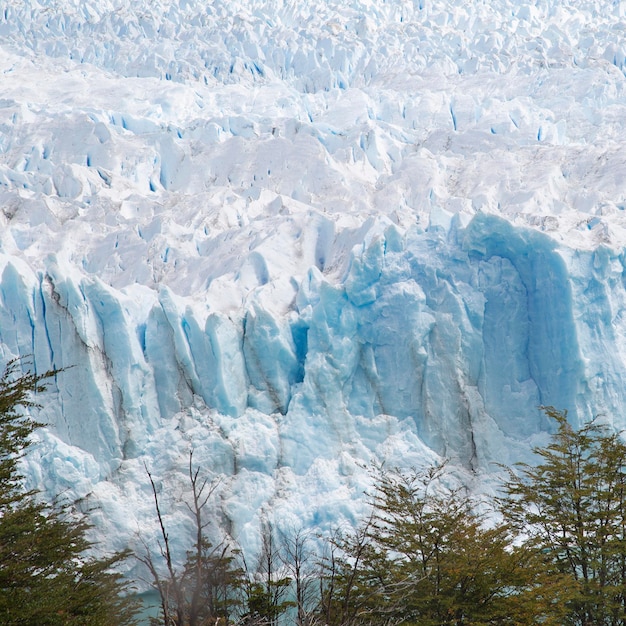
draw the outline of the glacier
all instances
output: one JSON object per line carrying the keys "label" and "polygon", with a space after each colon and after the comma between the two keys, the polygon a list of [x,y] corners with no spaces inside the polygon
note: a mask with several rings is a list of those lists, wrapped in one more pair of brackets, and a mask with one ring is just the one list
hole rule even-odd
{"label": "glacier", "polygon": [[0,362],[20,357],[37,372],[61,369],[42,398],[39,419],[46,423],[23,465],[29,486],[78,504],[89,515],[103,548],[142,547],[158,535],[146,467],[157,478],[167,523],[182,559],[191,522],[184,505],[188,452],[205,473],[223,478],[210,515],[252,555],[258,549],[261,524],[328,531],[342,522],[353,523],[365,509],[371,462],[417,468],[446,457],[465,485],[488,489],[498,464],[525,460],[550,427],[539,406],[565,408],[578,424],[599,415],[618,430],[626,427],[626,88],[626,3],[589,1],[484,2],[321,0],[313,6],[281,0],[243,1],[8,0],[0,11]]}

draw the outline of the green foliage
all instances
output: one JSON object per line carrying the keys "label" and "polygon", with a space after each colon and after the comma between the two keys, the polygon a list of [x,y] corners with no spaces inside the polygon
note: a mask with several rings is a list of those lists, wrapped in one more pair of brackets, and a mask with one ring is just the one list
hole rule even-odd
{"label": "green foliage", "polygon": [[320,584],[320,600],[317,612],[313,616],[313,623],[331,626],[350,626],[394,623],[381,618],[380,612],[385,610],[388,605],[383,589],[384,582],[380,575],[385,571],[381,564],[381,559],[369,540],[370,519],[363,525],[347,533],[337,532],[327,545],[327,552],[322,560],[322,566]]}
{"label": "green foliage", "polygon": [[18,460],[29,444],[30,435],[38,425],[25,410],[36,406],[31,395],[45,388],[45,380],[58,373],[50,372],[40,376],[33,374],[20,374],[18,362],[11,362],[0,380],[0,623],[6,626],[123,626],[135,624],[133,603],[122,595],[124,589],[119,576],[111,571],[127,555],[119,553],[103,560],[85,556],[91,545],[85,536],[89,525],[66,509],[52,508],[40,503],[33,492],[25,492],[18,468]]}
{"label": "green foliage", "polygon": [[249,579],[247,590],[247,610],[241,622],[247,626],[276,626],[280,617],[290,608],[296,606],[295,602],[285,599],[292,582],[291,577],[279,575],[282,565],[271,525],[267,525],[263,530],[262,541],[262,547],[255,572],[248,573]]}
{"label": "green foliage", "polygon": [[15,502],[19,502],[25,499],[22,483],[22,478],[18,470],[18,462],[29,443],[29,438],[33,431],[41,425],[33,420],[25,410],[36,406],[31,397],[35,393],[43,391],[46,385],[42,382],[56,373],[51,371],[41,376],[30,373],[19,375],[19,362],[13,361],[7,365],[0,381],[0,507],[6,507]]}
{"label": "green foliage", "polygon": [[566,414],[548,406],[544,411],[557,423],[557,431],[548,447],[536,449],[541,462],[536,466],[521,465],[519,475],[510,472],[503,509],[509,520],[527,533],[532,543],[544,553],[554,569],[574,579],[571,597],[568,601],[569,614],[563,624],[579,626],[626,625],[626,446],[621,437],[594,421],[575,431],[569,423]]}
{"label": "green foliage", "polygon": [[382,472],[378,478],[373,515],[363,527],[336,545],[340,555],[327,572],[323,613],[327,624],[340,626],[363,624],[418,624],[422,626],[473,624],[523,625],[536,624],[560,624],[555,606],[564,588],[555,577],[547,587],[541,588],[541,553],[525,546],[514,547],[511,530],[507,524],[487,526],[476,512],[476,502],[456,491],[444,491],[435,489],[442,468],[433,468],[423,473]]}
{"label": "green foliage", "polygon": [[277,622],[278,618],[290,607],[295,603],[281,599],[291,583],[291,579],[287,578],[281,578],[276,580],[270,580],[263,582],[254,582],[250,583],[248,589],[247,608],[247,612],[243,618],[242,623],[248,626],[274,626]]}

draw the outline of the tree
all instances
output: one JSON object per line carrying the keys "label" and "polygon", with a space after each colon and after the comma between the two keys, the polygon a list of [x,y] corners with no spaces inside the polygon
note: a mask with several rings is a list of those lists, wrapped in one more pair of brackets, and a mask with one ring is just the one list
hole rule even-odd
{"label": "tree", "polygon": [[312,543],[311,533],[300,529],[280,532],[280,556],[282,563],[286,569],[292,584],[292,594],[295,599],[296,614],[295,619],[295,626],[311,626],[314,613],[318,609],[319,599],[317,592],[320,572]]}
{"label": "tree", "polygon": [[626,446],[620,434],[613,433],[595,420],[576,430],[568,423],[567,414],[550,407],[544,407],[546,414],[556,422],[557,430],[548,446],[534,449],[540,460],[537,466],[521,465],[517,474],[510,470],[503,503],[503,512],[546,556],[554,569],[573,578],[572,593],[567,603],[569,613],[563,624],[575,626],[624,626],[626,622]]}
{"label": "tree", "polygon": [[322,597],[325,623],[335,626],[349,626],[360,624],[383,626],[406,624],[425,626],[494,624],[499,625],[561,624],[559,607],[567,586],[563,577],[552,575],[545,569],[543,554],[533,546],[515,545],[511,527],[505,523],[488,523],[476,511],[476,503],[459,491],[444,490],[439,481],[443,468],[435,467],[422,472],[381,471],[377,479],[377,489],[372,501],[373,511],[367,523],[336,545],[340,551],[326,577],[326,595]]}
{"label": "tree", "polygon": [[0,380],[0,623],[7,626],[85,626],[122,626],[135,624],[136,605],[124,594],[127,589],[113,569],[126,555],[120,552],[104,559],[86,556],[92,545],[86,537],[89,526],[85,520],[67,507],[52,507],[40,502],[35,492],[25,492],[19,468],[19,460],[29,445],[31,433],[40,425],[27,412],[37,406],[31,397],[45,388],[45,381],[59,372],[51,371],[39,376],[32,373],[21,374],[18,361],[8,363]]}
{"label": "tree", "polygon": [[193,451],[189,456],[188,474],[191,488],[191,503],[186,503],[194,521],[195,536],[193,545],[186,555],[186,560],[182,568],[177,568],[163,517],[156,487],[152,474],[146,469],[151,485],[161,535],[160,552],[166,570],[163,574],[147,546],[145,555],[138,557],[147,567],[152,577],[152,584],[159,594],[161,605],[161,617],[152,619],[153,626],[224,626],[234,622],[243,604],[243,590],[245,586],[244,571],[237,563],[237,550],[232,548],[229,541],[224,541],[216,546],[210,543],[206,535],[207,522],[204,517],[204,510],[218,486],[220,481],[211,482],[200,476],[200,468],[193,468]]}
{"label": "tree", "polygon": [[380,618],[379,611],[387,602],[377,573],[378,569],[375,565],[379,559],[370,539],[370,529],[372,521],[371,516],[367,521],[349,532],[336,531],[326,544],[326,551],[321,560],[320,591],[318,609],[312,621],[315,625],[334,626],[368,626],[372,624],[396,624],[395,619],[385,620]]}
{"label": "tree", "polygon": [[280,617],[290,608],[296,606],[294,602],[286,599],[292,582],[290,577],[281,575],[281,558],[275,543],[273,530],[270,524],[266,524],[262,532],[262,541],[261,552],[258,558],[256,570],[250,574],[247,587],[247,611],[241,622],[246,626],[276,626]]}

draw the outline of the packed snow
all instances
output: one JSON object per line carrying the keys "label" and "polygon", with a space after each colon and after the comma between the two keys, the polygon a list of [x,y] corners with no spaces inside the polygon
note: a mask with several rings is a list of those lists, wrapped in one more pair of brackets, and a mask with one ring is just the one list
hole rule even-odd
{"label": "packed snow", "polygon": [[279,528],[329,528],[356,519],[364,508],[371,461],[409,468],[448,457],[463,481],[486,486],[497,462],[524,460],[549,427],[539,405],[568,409],[574,422],[601,415],[617,428],[626,428],[626,2],[574,0],[447,2],[443,0],[320,0],[316,1],[5,0],[0,15],[0,361],[26,356],[37,372],[64,367],[41,400],[45,427],[24,466],[30,485],[87,509],[105,547],[150,546],[157,532],[146,466],[156,477],[169,527],[181,559],[190,522],[184,503],[188,452],[207,475],[223,478],[211,514],[251,555],[257,550],[260,526],[268,520]]}

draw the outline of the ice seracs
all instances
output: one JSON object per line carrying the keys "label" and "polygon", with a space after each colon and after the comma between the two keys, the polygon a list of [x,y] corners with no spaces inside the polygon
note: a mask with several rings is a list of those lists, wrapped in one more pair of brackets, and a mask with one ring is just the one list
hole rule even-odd
{"label": "ice seracs", "polygon": [[25,466],[32,486],[85,503],[103,539],[120,547],[156,532],[144,462],[161,482],[182,555],[187,521],[180,501],[189,449],[203,469],[226,477],[214,514],[252,554],[261,520],[326,528],[362,512],[371,459],[409,467],[447,456],[469,480],[487,484],[495,462],[522,460],[547,427],[538,405],[551,404],[582,421],[599,413],[623,428],[626,339],[624,311],[625,173],[623,6],[543,1],[527,6],[501,0],[469,5],[437,1],[280,3],[78,2],[10,2],[0,10],[0,353],[4,361],[28,354],[37,371],[65,367],[42,400],[45,428]]}

